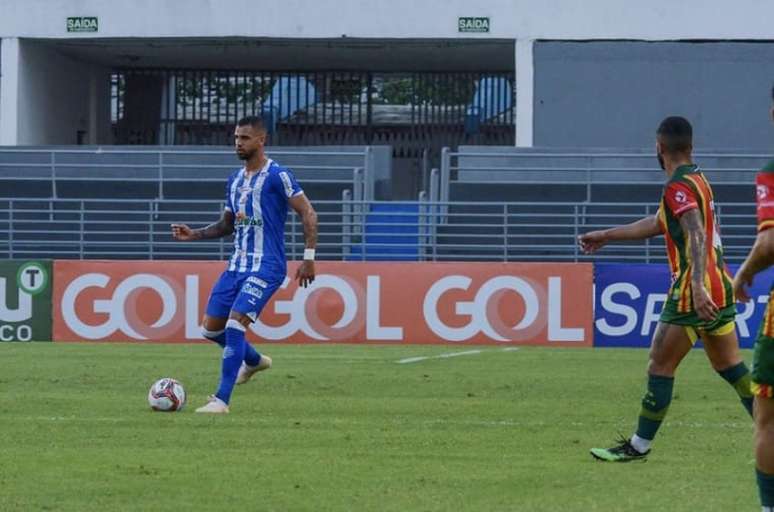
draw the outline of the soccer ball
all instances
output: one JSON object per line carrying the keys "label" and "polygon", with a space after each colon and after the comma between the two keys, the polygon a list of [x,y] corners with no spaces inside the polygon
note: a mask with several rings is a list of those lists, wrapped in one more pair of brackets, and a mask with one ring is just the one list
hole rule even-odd
{"label": "soccer ball", "polygon": [[151,408],[155,411],[172,412],[181,410],[184,406],[186,401],[186,393],[181,383],[171,378],[162,378],[154,383],[150,389],[148,395],[148,401]]}

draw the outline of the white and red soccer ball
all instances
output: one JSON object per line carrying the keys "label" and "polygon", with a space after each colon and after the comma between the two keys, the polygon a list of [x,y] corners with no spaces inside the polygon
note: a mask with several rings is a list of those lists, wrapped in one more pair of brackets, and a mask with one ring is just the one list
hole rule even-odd
{"label": "white and red soccer ball", "polygon": [[162,378],[154,383],[150,389],[148,395],[148,401],[151,408],[155,411],[172,412],[181,410],[184,406],[186,401],[186,393],[181,383],[171,378]]}

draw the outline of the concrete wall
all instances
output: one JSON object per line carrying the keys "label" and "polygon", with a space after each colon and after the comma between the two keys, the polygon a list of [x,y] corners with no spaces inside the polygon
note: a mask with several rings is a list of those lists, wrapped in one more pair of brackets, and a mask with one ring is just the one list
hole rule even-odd
{"label": "concrete wall", "polygon": [[39,144],[77,144],[79,140],[78,132],[82,131],[80,143],[108,143],[110,134],[108,70],[72,60],[34,42],[21,40],[19,50],[19,85],[17,102],[18,128],[16,144],[22,145]]}
{"label": "concrete wall", "polygon": [[234,36],[302,38],[353,37],[382,38],[440,38],[470,36],[458,33],[457,18],[461,16],[486,16],[491,18],[491,33],[478,36],[483,38],[548,39],[628,38],[659,40],[685,38],[714,39],[768,39],[772,37],[771,22],[774,17],[774,4],[768,0],[739,0],[734,2],[697,0],[652,0],[645,2],[598,0],[583,2],[576,0],[439,0],[396,0],[389,2],[370,0],[288,0],[280,2],[259,2],[252,0],[133,0],[129,2],[86,0],[71,2],[44,0],[3,0],[0,9],[0,36],[57,38],[73,36],[66,32],[66,17],[71,16],[98,16],[100,32],[77,37],[222,37]]}
{"label": "concrete wall", "polygon": [[701,148],[741,148],[766,151],[774,147],[774,132],[768,111],[771,101],[771,87],[774,80],[774,43],[744,43],[616,42],[536,42],[534,48],[534,146],[643,148],[652,146],[657,125],[667,115],[684,115],[694,124],[694,144]]}

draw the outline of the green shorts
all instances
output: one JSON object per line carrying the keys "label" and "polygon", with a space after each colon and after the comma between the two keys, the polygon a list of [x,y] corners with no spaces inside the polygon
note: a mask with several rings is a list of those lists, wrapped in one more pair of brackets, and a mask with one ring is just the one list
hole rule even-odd
{"label": "green shorts", "polygon": [[712,333],[735,321],[736,311],[736,305],[734,304],[727,306],[719,311],[718,315],[714,320],[707,322],[699,318],[695,311],[686,312],[684,313],[678,312],[677,301],[668,299],[664,306],[660,318],[661,323],[680,325],[694,328],[696,331]]}

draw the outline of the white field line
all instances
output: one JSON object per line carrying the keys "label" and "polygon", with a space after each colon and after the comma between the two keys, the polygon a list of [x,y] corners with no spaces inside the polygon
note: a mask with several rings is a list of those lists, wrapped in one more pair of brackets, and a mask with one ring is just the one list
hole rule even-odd
{"label": "white field line", "polygon": [[[469,350],[467,351],[446,353],[435,356],[420,356],[401,359],[395,362],[398,364],[408,364],[433,359],[443,359],[462,356],[479,354],[485,351],[483,350]],[[519,350],[518,347],[507,347],[500,350],[509,352]]]}

